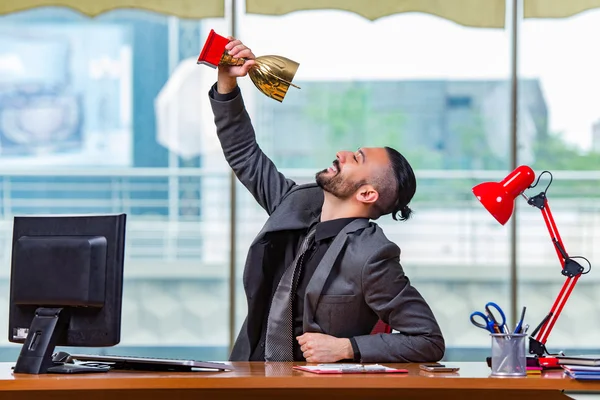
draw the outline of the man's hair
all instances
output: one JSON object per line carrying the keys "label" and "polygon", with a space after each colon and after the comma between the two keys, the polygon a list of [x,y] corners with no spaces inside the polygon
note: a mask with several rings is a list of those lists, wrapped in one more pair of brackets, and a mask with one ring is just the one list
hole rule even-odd
{"label": "man's hair", "polygon": [[416,179],[412,168],[407,160],[399,152],[392,148],[385,146],[390,161],[390,165],[386,172],[374,180],[374,186],[379,193],[379,197],[373,208],[372,219],[376,219],[383,215],[391,213],[394,220],[406,220],[411,216],[412,212],[408,205],[416,191]]}

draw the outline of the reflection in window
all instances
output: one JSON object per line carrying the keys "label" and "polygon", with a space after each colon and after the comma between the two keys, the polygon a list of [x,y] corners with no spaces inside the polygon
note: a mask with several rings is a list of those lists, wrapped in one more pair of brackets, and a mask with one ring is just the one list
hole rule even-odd
{"label": "reflection in window", "polygon": [[0,28],[0,153],[4,165],[83,166],[95,165],[108,166],[132,166],[132,129],[131,125],[132,93],[132,54],[130,29],[113,24],[74,24],[44,23],[14,24],[2,24]]}
{"label": "reflection in window", "polygon": [[[211,151],[204,140],[199,152],[185,158],[171,152],[157,140],[155,100],[181,60],[197,56],[202,40],[199,21],[177,19],[144,11],[122,10],[88,18],[68,9],[48,7],[0,17],[0,168],[3,172],[0,184],[0,237],[4,264],[9,266],[13,214],[34,214],[127,213],[128,219],[121,346],[110,349],[110,353],[225,360],[228,346],[227,303],[227,203],[228,175],[213,162],[209,173],[200,170]],[[200,101],[195,110],[207,114],[206,105]],[[202,128],[206,137],[214,137],[214,131]],[[209,85],[196,91],[205,97]],[[0,332],[6,320],[0,312]],[[14,359],[10,352],[4,352],[6,360]],[[6,278],[0,282],[8,290]]]}

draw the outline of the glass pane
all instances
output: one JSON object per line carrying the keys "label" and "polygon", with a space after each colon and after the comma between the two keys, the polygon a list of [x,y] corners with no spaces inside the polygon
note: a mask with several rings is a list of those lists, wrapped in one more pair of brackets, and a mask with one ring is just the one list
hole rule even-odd
{"label": "glass pane", "polygon": [[[301,89],[290,88],[283,102],[279,103],[258,92],[248,78],[242,79],[242,91],[256,130],[259,144],[287,176],[299,183],[314,182],[314,173],[330,166],[338,150],[355,150],[360,147],[391,145],[405,155],[414,167],[418,182],[417,193],[411,206],[415,212],[413,220],[398,223],[387,216],[377,221],[390,239],[397,243],[402,251],[401,262],[408,276],[433,309],[447,341],[446,359],[482,360],[489,351],[490,342],[487,332],[470,325],[469,316],[475,310],[481,311],[488,301],[495,301],[508,311],[509,233],[507,227],[499,226],[476,200],[471,191],[474,184],[504,176],[509,165],[509,39],[505,30],[467,28],[434,16],[415,13],[389,16],[372,22],[350,13],[335,11],[305,11],[278,17],[246,15],[240,19],[238,35],[257,56],[271,54],[284,56],[301,63],[294,81]],[[241,272],[247,249],[267,217],[241,186],[237,208],[242,226],[237,247]],[[245,307],[237,313],[239,326],[245,316]],[[237,296],[244,297],[240,280]]]}
{"label": "glass pane", "polygon": [[[93,352],[115,354],[226,359],[228,354],[228,206],[227,202],[228,172],[226,165],[212,162],[215,135],[203,78],[205,70],[194,64],[204,40],[200,21],[183,20],[141,11],[114,11],[92,19],[62,8],[41,8],[0,18],[0,154],[2,175],[0,189],[1,235],[4,265],[10,265],[12,217],[20,214],[128,213],[121,343],[118,347],[88,350]],[[7,311],[9,275],[3,274],[2,309]],[[19,348],[12,345],[9,352],[2,353],[6,360],[14,360]],[[7,314],[1,314],[0,330],[6,330]]]}
{"label": "glass pane", "polygon": [[[600,222],[597,217],[600,209],[598,205],[600,173],[600,120],[596,105],[600,99],[600,76],[597,69],[598,55],[582,44],[600,32],[600,11],[592,10],[566,19],[524,20],[520,40],[520,82],[536,82],[542,99],[544,112],[537,121],[546,128],[535,135],[522,132],[521,141],[532,149],[532,157],[521,162],[531,164],[540,180],[539,186],[526,192],[530,197],[544,192],[550,182],[550,175],[541,173],[548,171],[552,173],[552,183],[547,192],[548,203],[566,251],[570,257],[583,256],[593,263],[600,256],[596,240]],[[519,306],[527,306],[527,320],[531,333],[550,311],[566,279],[561,273],[561,264],[540,210],[519,201],[522,211],[519,215]],[[600,340],[597,333],[600,323],[589,316],[598,314],[598,283],[593,270],[590,275],[583,275],[576,284],[553,328],[546,336],[549,352],[565,351],[572,354],[600,347]],[[585,259],[575,258],[586,270],[588,265]],[[520,108],[527,108],[526,99],[520,98]]]}

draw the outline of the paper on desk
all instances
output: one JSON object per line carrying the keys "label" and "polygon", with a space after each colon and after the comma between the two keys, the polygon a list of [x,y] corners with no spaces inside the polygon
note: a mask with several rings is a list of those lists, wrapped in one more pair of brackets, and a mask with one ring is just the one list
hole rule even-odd
{"label": "paper on desk", "polygon": [[392,368],[377,364],[371,364],[367,365],[359,364],[321,364],[314,366],[295,366],[292,368],[299,370],[320,374],[329,374],[352,373],[407,373],[409,370]]}

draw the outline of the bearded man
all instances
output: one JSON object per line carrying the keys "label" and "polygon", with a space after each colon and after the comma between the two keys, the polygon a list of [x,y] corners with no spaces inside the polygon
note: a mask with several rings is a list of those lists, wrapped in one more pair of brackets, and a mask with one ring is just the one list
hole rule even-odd
{"label": "bearded man", "polygon": [[[300,185],[282,175],[257,144],[253,127],[243,101],[237,78],[245,76],[254,63],[254,54],[241,41],[230,38],[227,48],[230,55],[249,60],[241,66],[218,66],[218,80],[208,92],[219,139],[226,159],[240,181],[268,214],[269,218],[249,248],[243,278],[249,312],[241,328],[230,356],[231,361],[285,361],[332,362],[347,360],[358,362],[433,362],[442,359],[445,349],[444,337],[430,307],[405,274],[399,260],[400,250],[373,220],[391,214],[394,220],[407,220],[412,212],[408,205],[416,192],[416,179],[410,164],[399,152],[389,147],[339,151],[331,166],[317,173],[315,183]],[[389,333],[370,334],[379,319],[394,329]]]}

